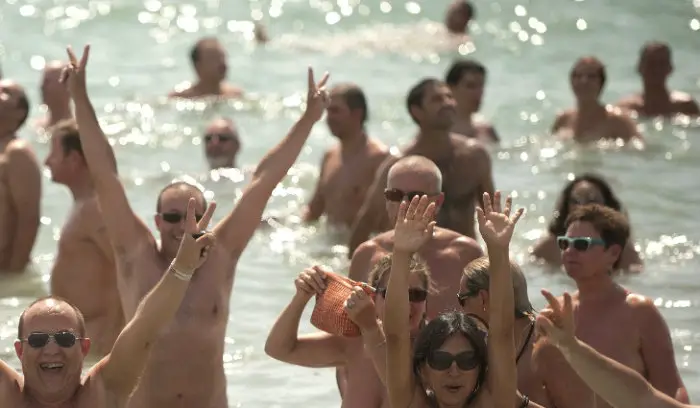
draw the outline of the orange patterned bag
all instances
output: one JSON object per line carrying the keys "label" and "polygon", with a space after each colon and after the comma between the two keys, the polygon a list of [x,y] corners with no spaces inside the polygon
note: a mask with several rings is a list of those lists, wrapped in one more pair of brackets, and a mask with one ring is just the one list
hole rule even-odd
{"label": "orange patterned bag", "polygon": [[[354,281],[346,277],[330,272],[326,272],[326,288],[322,295],[316,295],[316,301],[311,318],[311,323],[317,328],[328,333],[340,336],[349,337],[355,337],[360,336],[360,329],[350,318],[344,308],[346,301],[351,294],[353,286],[362,286],[362,284]],[[372,294],[371,289],[364,289],[368,294]]]}

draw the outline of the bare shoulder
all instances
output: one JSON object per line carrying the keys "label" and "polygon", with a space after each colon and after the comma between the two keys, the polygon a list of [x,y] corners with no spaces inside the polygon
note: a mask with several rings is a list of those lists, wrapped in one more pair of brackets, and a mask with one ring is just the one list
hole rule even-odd
{"label": "bare shoulder", "polygon": [[392,230],[386,231],[379,234],[367,242],[372,242],[377,250],[390,251],[393,247],[393,243],[394,233],[393,228]]}
{"label": "bare shoulder", "polygon": [[685,92],[679,91],[672,91],[670,94],[670,98],[673,103],[686,103],[690,102],[694,103],[696,102],[694,98],[689,94]]}
{"label": "bare shoulder", "polygon": [[643,295],[635,293],[628,293],[626,297],[626,304],[636,313],[646,314],[650,313],[659,313],[658,309],[652,299]]}
{"label": "bare shoulder", "polygon": [[225,84],[223,87],[223,95],[221,96],[232,98],[239,98],[243,96],[244,94],[243,90],[239,87],[229,84]]}
{"label": "bare shoulder", "polygon": [[700,107],[695,99],[689,94],[683,92],[677,91],[673,91],[670,96],[671,101],[674,106],[676,111],[682,114],[691,115],[696,115],[700,114]]}
{"label": "bare shoulder", "polygon": [[452,132],[451,137],[452,144],[455,150],[455,153],[461,156],[468,157],[471,159],[489,157],[489,152],[486,146],[478,140],[474,138],[466,138]]}
{"label": "bare shoulder", "polygon": [[641,108],[643,101],[640,94],[634,94],[625,97],[618,101],[615,105],[621,108],[631,110],[637,110]]}
{"label": "bare shoulder", "polygon": [[15,159],[28,158],[36,162],[36,156],[33,149],[27,140],[15,139],[10,141],[6,148],[5,153],[9,160]]}
{"label": "bare shoulder", "polygon": [[459,253],[461,257],[472,257],[467,262],[484,255],[482,249],[476,240],[445,228],[436,228],[436,233],[434,238],[447,248],[448,248]]}
{"label": "bare shoulder", "polygon": [[[21,384],[22,376],[15,370],[6,363],[0,359],[0,390],[6,390],[14,384]],[[0,401],[2,401],[1,397]]]}

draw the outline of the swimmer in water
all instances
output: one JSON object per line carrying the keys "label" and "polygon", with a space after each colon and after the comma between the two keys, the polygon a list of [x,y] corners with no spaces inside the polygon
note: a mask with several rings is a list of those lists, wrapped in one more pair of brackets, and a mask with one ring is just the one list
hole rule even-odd
{"label": "swimmer in water", "polygon": [[226,168],[236,168],[236,159],[241,148],[241,143],[238,130],[233,120],[226,118],[220,118],[212,121],[206,128],[203,140],[205,155],[211,170]]}
{"label": "swimmer in water", "polygon": [[462,35],[468,33],[468,28],[469,22],[475,18],[475,10],[473,5],[470,1],[462,0],[454,0],[448,7],[445,16],[444,24],[449,33]]}

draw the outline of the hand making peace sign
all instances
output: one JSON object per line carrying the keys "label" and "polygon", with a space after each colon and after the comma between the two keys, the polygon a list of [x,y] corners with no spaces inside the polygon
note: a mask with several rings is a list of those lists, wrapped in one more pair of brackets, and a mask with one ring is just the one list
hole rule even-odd
{"label": "hand making peace sign", "polygon": [[328,93],[325,87],[329,77],[327,71],[318,83],[315,82],[313,70],[310,66],[308,69],[308,80],[307,103],[305,115],[315,122],[321,119],[325,110],[329,104],[329,98]]}
{"label": "hand making peace sign", "polygon": [[[213,233],[209,232],[205,232],[216,207],[215,203],[210,203],[198,224],[195,220],[195,198],[190,198],[188,202],[185,219],[184,232],[177,255],[174,261],[177,268],[186,273],[192,273],[202,265],[206,259],[210,250],[215,243],[215,237]],[[195,239],[200,233],[203,234]]]}
{"label": "hand making peace sign", "polygon": [[76,57],[71,46],[67,47],[67,51],[69,62],[69,64],[63,69],[60,82],[66,83],[72,96],[78,95],[86,92],[86,76],[85,74],[90,52],[90,46],[86,45],[79,61]]}

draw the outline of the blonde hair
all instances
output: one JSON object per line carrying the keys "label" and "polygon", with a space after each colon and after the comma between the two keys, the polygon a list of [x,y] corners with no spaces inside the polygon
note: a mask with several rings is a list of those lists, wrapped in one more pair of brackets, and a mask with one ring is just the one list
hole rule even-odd
{"label": "blonde hair", "polygon": [[[386,287],[391,269],[392,265],[392,254],[389,254],[382,257],[373,267],[370,271],[367,281],[369,285],[375,288],[381,288]],[[418,274],[425,288],[429,293],[433,293],[433,285],[430,270],[427,264],[418,254],[414,254],[411,259],[409,265],[409,274]]]}
{"label": "blonde hair", "polygon": [[[471,295],[476,295],[479,291],[484,290],[488,292],[490,280],[489,270],[490,264],[487,256],[483,256],[472,261],[465,267],[462,278],[465,282],[466,292]],[[510,260],[510,270],[513,284],[515,309],[516,315],[520,316],[534,313],[535,311],[529,299],[526,280],[520,267]]]}

